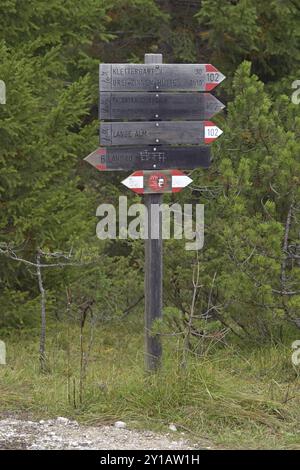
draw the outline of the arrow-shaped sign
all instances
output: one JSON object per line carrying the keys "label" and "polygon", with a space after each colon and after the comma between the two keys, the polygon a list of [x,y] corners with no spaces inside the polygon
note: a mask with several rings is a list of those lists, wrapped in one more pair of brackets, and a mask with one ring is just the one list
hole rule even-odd
{"label": "arrow-shaped sign", "polygon": [[209,146],[139,146],[137,147],[100,147],[87,156],[85,160],[100,171],[117,171],[148,170],[162,170],[174,168],[189,169],[194,169],[198,167],[207,168],[210,166],[210,160],[211,150]]}
{"label": "arrow-shaped sign", "polygon": [[152,122],[116,122],[102,123],[100,126],[100,137],[101,145],[135,145],[144,144],[148,145],[169,144],[199,144],[203,143],[207,144],[212,142],[218,138],[223,132],[212,121],[154,121]]}
{"label": "arrow-shaped sign", "polygon": [[163,121],[176,119],[181,120],[203,120],[211,118],[225,107],[216,97],[209,93],[191,93],[187,92],[183,93],[165,93],[137,92],[133,93],[129,92],[100,92],[100,120],[134,120],[132,121],[140,120],[144,121],[155,120],[159,120]]}
{"label": "arrow-shaped sign", "polygon": [[124,180],[121,182],[127,187],[138,194],[161,193],[165,193],[178,192],[191,183],[192,179],[179,170],[164,170],[159,171],[136,171]]}
{"label": "arrow-shaped sign", "polygon": [[210,91],[224,80],[225,76],[220,72],[211,64],[100,64],[100,91],[199,91]]}

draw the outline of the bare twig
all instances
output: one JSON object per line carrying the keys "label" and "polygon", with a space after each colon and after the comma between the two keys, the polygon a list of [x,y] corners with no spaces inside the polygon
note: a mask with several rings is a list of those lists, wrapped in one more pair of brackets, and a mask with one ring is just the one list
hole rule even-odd
{"label": "bare twig", "polygon": [[40,364],[41,372],[47,372],[46,356],[45,352],[46,330],[46,293],[43,284],[42,274],[41,267],[41,253],[39,249],[38,249],[36,257],[36,270],[38,279],[38,283],[41,296],[41,319],[40,342],[39,352],[40,358]]}
{"label": "bare twig", "polygon": [[183,350],[183,354],[181,366],[185,368],[187,364],[187,354],[189,350],[190,336],[191,336],[193,320],[194,320],[195,307],[196,303],[197,293],[198,289],[202,286],[199,286],[200,270],[200,266],[198,256],[198,251],[197,253],[197,264],[195,268],[194,266],[193,273],[193,293],[191,306],[189,314],[189,318],[187,324],[184,340]]}

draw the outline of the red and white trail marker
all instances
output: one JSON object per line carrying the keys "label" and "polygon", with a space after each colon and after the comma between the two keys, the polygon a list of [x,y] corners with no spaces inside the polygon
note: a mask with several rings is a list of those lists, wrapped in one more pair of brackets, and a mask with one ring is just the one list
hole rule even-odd
{"label": "red and white trail marker", "polygon": [[133,173],[122,182],[126,187],[139,194],[160,193],[165,193],[178,192],[191,183],[192,179],[181,171],[179,170],[158,170],[156,171],[137,171]]}
{"label": "red and white trail marker", "polygon": [[213,89],[223,81],[226,77],[221,73],[220,73],[218,69],[211,64],[205,64],[206,77],[205,86],[205,91],[210,91]]}
{"label": "red and white trail marker", "polygon": [[219,136],[223,134],[223,131],[211,121],[205,121],[204,130],[204,140],[205,144],[207,144],[211,143],[216,140]]}

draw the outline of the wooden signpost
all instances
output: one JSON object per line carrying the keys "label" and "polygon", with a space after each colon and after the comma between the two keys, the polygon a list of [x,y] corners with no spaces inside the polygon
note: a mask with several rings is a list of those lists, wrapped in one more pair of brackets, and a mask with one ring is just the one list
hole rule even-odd
{"label": "wooden signpost", "polygon": [[145,54],[145,64],[101,64],[99,74],[100,100],[99,106],[101,146],[84,159],[100,171],[136,171],[122,182],[126,187],[139,194],[143,194],[148,216],[148,232],[152,233],[151,227],[158,227],[159,237],[145,239],[145,360],[147,372],[155,370],[161,365],[162,349],[160,337],[152,334],[153,322],[162,317],[162,215],[153,219],[151,207],[162,203],[162,194],[169,192],[178,192],[193,181],[179,169],[209,168],[210,162],[210,149],[208,145],[223,133],[210,119],[225,106],[210,93],[226,77],[210,64],[162,64],[162,54]]}

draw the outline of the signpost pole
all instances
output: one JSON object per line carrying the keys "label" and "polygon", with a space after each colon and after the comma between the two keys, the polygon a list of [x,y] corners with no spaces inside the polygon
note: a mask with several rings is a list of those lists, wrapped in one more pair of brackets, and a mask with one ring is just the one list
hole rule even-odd
{"label": "signpost pole", "polygon": [[[162,348],[161,340],[159,336],[150,334],[155,320],[162,318],[162,286],[163,282],[162,241],[162,217],[160,212],[159,220],[152,220],[151,210],[152,204],[160,205],[162,202],[163,194],[145,194],[144,201],[148,214],[148,237],[145,241],[145,365],[148,372],[157,370],[161,366]],[[145,64],[162,64],[162,54],[145,54]],[[152,239],[152,230],[155,224],[158,224],[158,239]]]}

